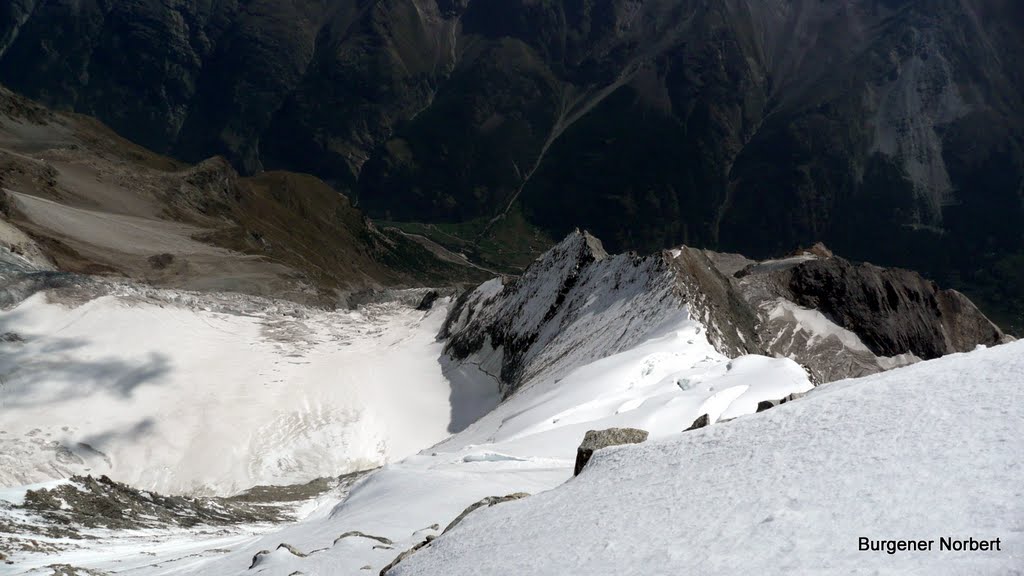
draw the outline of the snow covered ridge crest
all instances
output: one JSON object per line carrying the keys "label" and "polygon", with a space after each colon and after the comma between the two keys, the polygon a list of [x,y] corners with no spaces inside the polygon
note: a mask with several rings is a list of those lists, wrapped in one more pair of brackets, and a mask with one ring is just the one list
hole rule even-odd
{"label": "snow covered ridge crest", "polygon": [[667,260],[660,257],[641,257],[634,254],[607,255],[597,237],[577,230],[543,255],[517,279],[509,283],[494,279],[461,296],[451,310],[440,335],[446,341],[445,352],[454,358],[477,364],[499,380],[506,397],[526,381],[545,378],[559,379],[572,369],[621,351],[658,335],[660,329],[686,316],[685,302],[677,289]]}
{"label": "snow covered ridge crest", "polygon": [[682,316],[703,323],[708,339],[718,351],[730,357],[752,354],[787,357],[803,365],[818,383],[865,375],[914,362],[1010,340],[961,293],[940,288],[910,271],[853,264],[820,247],[782,259],[757,262],[738,255],[682,247],[646,257],[633,254],[608,255],[597,238],[578,229],[538,259],[522,276],[509,282],[496,278],[462,295],[452,309],[439,336],[446,341],[445,352],[456,361],[472,364],[499,380],[505,397],[529,380],[564,377],[569,369],[621,351],[657,335]]}
{"label": "snow covered ridge crest", "polygon": [[[519,575],[728,574],[1019,574],[1024,534],[1020,529],[1024,503],[1020,497],[1019,439],[1024,431],[1024,403],[1018,376],[1024,372],[1024,341],[953,356],[871,376],[817,387],[800,400],[730,423],[597,452],[579,477],[541,494],[474,513],[452,530],[398,565],[388,576],[429,576],[455,574]],[[864,539],[904,538],[937,543],[930,551],[865,551],[860,542]],[[984,551],[961,548],[940,550],[941,539],[996,542],[1001,546]]]}

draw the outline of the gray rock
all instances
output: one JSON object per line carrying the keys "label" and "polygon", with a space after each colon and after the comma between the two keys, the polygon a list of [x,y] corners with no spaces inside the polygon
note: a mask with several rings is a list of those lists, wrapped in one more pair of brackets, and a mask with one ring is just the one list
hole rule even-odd
{"label": "gray rock", "polygon": [[51,576],[108,576],[109,573],[96,570],[88,569],[75,566],[68,564],[53,564],[46,566],[52,571]]}
{"label": "gray rock", "polygon": [[417,310],[422,311],[427,311],[431,309],[440,295],[438,291],[434,290],[430,290],[425,294],[416,307]]}
{"label": "gray rock", "polygon": [[260,522],[273,522],[283,520],[290,517],[281,506],[251,504],[223,498],[194,498],[182,496],[167,496],[152,492],[144,492],[102,476],[98,478],[73,476],[71,482],[49,489],[29,490],[21,507],[54,522],[71,527],[126,529],[162,528],[171,526],[190,527],[198,524],[221,526]]}
{"label": "gray rock", "polygon": [[[446,527],[442,534],[446,533],[460,523],[471,513],[479,508],[488,507],[504,502],[520,499],[530,495],[527,493],[520,492],[502,496],[493,496],[485,498],[469,506]],[[427,535],[425,539],[411,548],[401,553],[390,563],[379,572],[380,576],[386,576],[387,572],[410,555],[429,544],[437,538],[433,535]]]}
{"label": "gray rock", "polygon": [[264,549],[257,552],[253,557],[249,568],[250,570],[257,566],[262,560],[263,556],[270,554],[269,550]]}
{"label": "gray rock", "polygon": [[881,356],[893,356],[910,352],[923,359],[932,359],[949,353],[970,351],[979,344],[994,345],[1004,342],[1004,334],[964,296],[953,290],[942,290],[934,283],[911,271],[892,268],[887,269],[867,264],[855,265],[841,258],[834,258],[809,260],[780,273],[779,278],[788,290],[790,299],[798,305],[817,310],[839,325],[855,333],[874,354]]}
{"label": "gray rock", "polygon": [[806,393],[799,392],[795,392],[780,399],[760,401],[758,404],[756,412],[761,412],[804,396]]}
{"label": "gray rock", "polygon": [[[471,513],[476,510],[483,507],[489,507],[500,503],[523,498],[530,495],[524,492],[518,492],[503,496],[495,496],[487,497],[469,506],[452,521],[444,530],[442,534],[446,533],[452,529],[461,522]],[[432,539],[432,536],[428,536],[427,539]],[[646,438],[646,432],[644,434]]]}
{"label": "gray rock", "polygon": [[699,416],[689,427],[684,430],[684,432],[701,428],[708,426],[710,424],[710,420],[709,415],[705,413]]}
{"label": "gray rock", "polygon": [[430,543],[435,538],[429,537],[398,555],[392,562],[387,565],[380,571],[379,576],[384,576],[395,566],[409,556]]}
{"label": "gray rock", "polygon": [[369,539],[377,541],[385,545],[389,546],[393,545],[393,541],[385,537],[366,534],[360,531],[349,531],[340,535],[334,540],[333,544],[336,544],[343,539],[350,537],[357,537]]}
{"label": "gray rock", "polygon": [[632,428],[610,428],[601,431],[591,430],[587,432],[577,452],[574,475],[578,475],[589,461],[595,451],[604,448],[617,445],[643,443],[650,434],[644,430]]}
{"label": "gray rock", "polygon": [[298,549],[294,546],[290,544],[286,543],[280,543],[277,549],[282,549],[282,548],[286,550],[295,556],[302,558],[306,558],[309,554],[303,552]]}

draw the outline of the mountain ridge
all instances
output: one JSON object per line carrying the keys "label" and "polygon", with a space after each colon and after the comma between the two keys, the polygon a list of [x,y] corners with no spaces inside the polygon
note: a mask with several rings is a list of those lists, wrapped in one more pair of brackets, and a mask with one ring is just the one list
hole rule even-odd
{"label": "mountain ridge", "polygon": [[[1011,341],[966,298],[953,290],[943,290],[911,271],[852,264],[821,247],[786,258],[759,262],[684,246],[648,256],[633,253],[609,255],[596,237],[577,229],[514,279],[493,279],[458,297],[440,333],[446,352],[456,361],[474,366],[498,381],[506,398],[527,381],[560,380],[573,365],[618,353],[656,336],[663,327],[677,322],[680,314],[699,322],[716,351],[730,358],[753,354],[792,359],[804,366],[816,383],[863,376],[906,364]],[[581,349],[592,355],[581,357]]]}
{"label": "mountain ridge", "polygon": [[12,270],[0,270],[27,281],[38,271],[121,276],[165,287],[205,290],[229,290],[333,306],[358,297],[363,291],[428,284],[447,286],[483,278],[487,273],[424,239],[411,238],[397,230],[374,226],[348,199],[314,176],[278,171],[242,177],[220,156],[190,166],[153,153],[124,139],[92,118],[51,111],[0,87],[0,244],[15,256]]}
{"label": "mountain ridge", "polygon": [[268,168],[314,173],[354,199],[372,216],[391,221],[442,222],[493,221],[514,208],[555,239],[579,225],[594,231],[613,249],[650,252],[681,243],[766,258],[821,240],[854,260],[912,268],[970,294],[1012,331],[1024,326],[1021,278],[1024,152],[1024,76],[1011,64],[1024,55],[1021,5],[1010,1],[944,0],[631,1],[327,0],[287,4],[270,0],[168,6],[154,0],[72,6],[63,0],[25,0],[0,12],[0,81],[52,105],[95,115],[136,141],[192,162],[223,153],[244,175]]}

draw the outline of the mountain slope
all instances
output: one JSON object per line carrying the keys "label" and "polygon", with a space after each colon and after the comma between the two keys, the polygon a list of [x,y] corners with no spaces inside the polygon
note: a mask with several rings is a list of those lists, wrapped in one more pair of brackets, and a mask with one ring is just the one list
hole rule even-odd
{"label": "mountain slope", "polygon": [[[988,422],[976,431],[1014,432],[1013,394],[1003,390],[1018,364],[1016,343],[894,373],[814,390],[816,382],[869,373],[926,357],[1004,340],[998,330],[960,294],[939,290],[912,273],[853,266],[819,247],[791,258],[761,262],[684,247],[649,256],[611,255],[588,233],[573,232],[516,279],[492,279],[453,300],[440,298],[432,311],[413,309],[426,291],[392,292],[389,301],[337,312],[237,294],[156,289],[124,281],[39,271],[41,294],[10,287],[0,295],[18,304],[0,313],[0,376],[3,382],[0,452],[6,485],[45,480],[42,486],[9,486],[0,493],[0,544],[26,572],[60,562],[91,570],[135,574],[347,574],[383,570],[407,550],[420,548],[396,566],[407,573],[431,561],[430,542],[478,501],[507,506],[502,497],[550,499],[603,473],[603,453],[573,481],[578,446],[588,430],[639,426],[657,443],[641,450],[646,457],[687,437],[722,439],[704,452],[729,451],[751,465],[777,457],[794,471],[849,461],[834,444],[854,441],[844,433],[865,423],[887,434],[898,425],[875,426],[875,419],[911,413],[936,372],[944,374],[928,404],[943,424],[965,410],[950,399],[949,381],[970,381],[965,366],[989,366],[994,393],[957,388],[961,401],[987,413]],[[187,518],[189,507],[209,505],[138,492],[153,487],[174,492],[224,495],[252,488],[229,502],[265,502],[298,521],[273,527],[226,510],[216,524]],[[84,497],[76,487],[97,482],[60,479],[72,473],[104,473],[137,486],[116,488],[123,506],[110,509],[108,488]],[[156,501],[184,505],[187,517],[137,523],[125,510],[150,510]],[[920,432],[928,448],[910,455],[935,452],[936,432],[913,418],[898,424],[910,439]],[[879,475],[902,463],[853,452],[859,466]],[[288,486],[251,486],[302,481],[387,464],[367,475]],[[681,477],[660,485],[715,491],[723,484],[693,472],[697,488]],[[782,418],[749,415],[779,404],[814,406]],[[870,400],[842,396],[862,381]],[[745,472],[744,485],[763,488],[756,469]],[[987,393],[1010,399],[996,414]],[[438,541],[441,551],[461,532],[454,528]],[[752,436],[729,431],[758,422]],[[980,475],[987,491],[1004,485]],[[764,488],[751,498],[773,504]],[[815,397],[841,399],[822,407]],[[669,515],[691,509],[671,504]],[[940,454],[933,465],[951,466]],[[796,428],[800,441],[783,432]]]}
{"label": "mountain slope", "polygon": [[73,114],[53,113],[0,87],[0,224],[4,246],[16,252],[35,254],[35,266],[79,273],[121,275],[158,285],[178,288],[238,291],[333,305],[353,292],[385,286],[433,284],[439,286],[488,276],[456,256],[444,254],[439,248],[407,237],[399,231],[374,227],[346,198],[313,176],[284,172],[269,172],[242,178],[223,158],[211,158],[191,167],[153,153],[124,140],[94,120]]}
{"label": "mountain slope", "polygon": [[[452,530],[398,564],[389,576],[477,573],[495,574],[625,574],[672,573],[732,574],[753,570],[768,574],[807,572],[854,574],[878,570],[956,574],[964,573],[1011,574],[1017,569],[1022,545],[1019,438],[1024,429],[1018,374],[1024,371],[1024,343],[1015,343],[989,350],[947,357],[863,379],[829,384],[811,392],[807,397],[763,413],[638,446],[600,450],[580,476],[548,492],[475,512]],[[860,537],[872,540],[933,540],[931,551],[860,552]],[[999,541],[999,551],[940,551],[939,539]]]}
{"label": "mountain slope", "polygon": [[722,254],[683,247],[643,257],[633,254],[608,255],[597,238],[576,230],[537,260],[521,276],[505,283],[494,279],[459,297],[442,331],[448,355],[498,380],[506,397],[529,380],[562,378],[573,366],[625,350],[657,334],[666,325],[671,325],[683,309],[706,328],[706,337],[720,353],[733,357],[751,353],[790,358],[804,365],[817,383],[867,374],[905,364],[1008,340],[964,295],[940,288],[910,271],[853,265],[821,247],[784,259],[755,262],[738,255]]}
{"label": "mountain slope", "polygon": [[[852,259],[913,268],[971,294],[1005,326],[1020,330],[1024,281],[1017,272],[1024,245],[1018,224],[1023,218],[1024,78],[1015,64],[1024,53],[1021,6],[1010,0],[856,0],[694,1],[352,0],[227,2],[171,5],[156,0],[80,3],[57,0],[22,0],[0,11],[0,81],[50,104],[95,115],[135,141],[193,162],[221,153],[246,175],[266,168],[312,172],[352,195],[373,216],[390,220],[488,223],[515,208],[556,238],[581,225],[599,234],[612,249],[655,250],[682,243],[769,258],[821,240]],[[485,241],[492,223],[471,241]]]}

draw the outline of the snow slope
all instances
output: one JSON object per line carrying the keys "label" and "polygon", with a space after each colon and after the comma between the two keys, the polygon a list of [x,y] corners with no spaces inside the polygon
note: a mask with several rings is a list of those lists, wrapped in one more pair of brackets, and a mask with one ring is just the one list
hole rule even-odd
{"label": "snow slope", "polygon": [[458,360],[474,364],[501,381],[503,392],[506,396],[526,382],[560,378],[572,369],[637,345],[671,326],[686,304],[675,288],[675,279],[661,256],[641,258],[633,254],[607,255],[597,238],[578,230],[541,256],[519,277],[503,286],[498,279],[485,283],[458,301],[442,335],[447,336],[446,352]]}
{"label": "snow slope", "polygon": [[[104,474],[139,488],[169,493],[228,494],[259,484],[289,484],[369,468],[400,459],[447,436],[452,417],[451,389],[438,361],[442,348],[434,338],[444,318],[444,305],[427,314],[396,304],[373,305],[357,311],[326,312],[290,304],[232,295],[202,297],[170,291],[146,290],[144,295],[130,291],[80,302],[51,302],[39,292],[11,310],[0,312],[0,333],[15,332],[21,341],[0,342],[0,486],[28,484],[80,473]],[[496,387],[480,401],[496,403]]]}
{"label": "snow slope", "polygon": [[[803,398],[760,414],[643,444],[599,451],[580,476],[549,492],[475,512],[456,528],[398,565],[391,576],[471,574],[593,575],[664,574],[1020,574],[1024,566],[1024,389],[1024,342],[952,356],[873,376],[824,385]],[[907,539],[935,541],[931,552],[859,552],[859,537],[875,540]],[[941,538],[1000,540],[1000,552],[938,551]]]}
{"label": "snow slope", "polygon": [[[128,291],[61,304],[39,295],[0,315],[0,333],[15,331],[25,340],[0,343],[0,373],[6,385],[0,403],[0,450],[4,484],[44,481],[87,467],[145,489],[228,493],[256,484],[283,484],[389,462],[344,493],[329,493],[310,503],[302,520],[270,531],[264,525],[233,532],[213,550],[203,545],[210,534],[176,533],[148,558],[136,558],[143,536],[133,531],[102,533],[96,541],[62,542],[59,557],[17,551],[13,557],[27,574],[60,560],[96,570],[142,575],[185,574],[376,574],[404,551],[438,534],[468,506],[483,498],[525,491],[535,496],[471,514],[461,526],[398,565],[397,574],[747,573],[768,559],[779,573],[858,568],[840,546],[860,529],[875,529],[874,537],[916,537],[915,529],[932,526],[917,517],[934,509],[943,526],[969,528],[950,519],[956,513],[986,529],[985,518],[1020,546],[1020,494],[1000,479],[1020,470],[998,465],[1020,461],[1020,393],[1009,383],[1022,369],[1018,344],[814,390],[809,397],[751,417],[759,403],[812,389],[807,372],[791,359],[751,355],[728,358],[711,343],[741,318],[705,313],[730,304],[729,293],[697,302],[694,291],[714,287],[711,281],[682,286],[664,257],[609,256],[585,233],[572,234],[513,282],[490,281],[459,299],[445,322],[444,304],[427,314],[396,304],[373,305],[356,312],[318,312],[288,304],[228,295],[209,297],[162,291]],[[646,445],[600,452],[579,478],[571,478],[576,449],[588,429],[633,426],[651,431]],[[809,312],[788,310],[791,344],[835,340],[845,351],[863,344]],[[942,493],[956,496],[959,484],[938,486],[947,478],[980,483],[982,499],[935,503]],[[697,258],[687,272],[698,280],[714,273],[708,260]],[[682,433],[702,414],[714,424],[710,428]],[[976,518],[962,501],[989,506]],[[969,441],[944,453],[950,437]],[[930,493],[922,496],[906,488],[918,482]],[[990,504],[997,491],[1010,508]],[[970,376],[994,367],[979,383]],[[436,333],[448,337],[443,354]]]}
{"label": "snow slope", "polygon": [[[159,568],[140,569],[139,574],[293,574],[343,575],[378,572],[401,552],[442,529],[469,505],[487,496],[519,492],[537,493],[556,487],[572,477],[576,449],[587,429],[615,426],[638,426],[651,431],[652,438],[671,436],[688,427],[701,414],[708,413],[714,421],[754,411],[759,400],[774,399],[811,388],[805,372],[791,360],[752,356],[730,359],[721,355],[708,343],[704,329],[682,310],[660,332],[641,344],[570,371],[563,378],[532,380],[488,415],[434,448],[383,468],[353,488],[344,501],[326,502],[305,520],[232,548],[229,554],[199,562],[182,551],[180,559],[166,558]],[[122,566],[116,556],[97,549],[93,555],[75,556],[80,565],[102,568]],[[342,534],[353,530],[393,540],[389,547],[367,538],[347,538],[334,542]],[[253,573],[247,570],[260,550],[269,550]],[[301,557],[279,546],[285,543],[308,555]]]}

